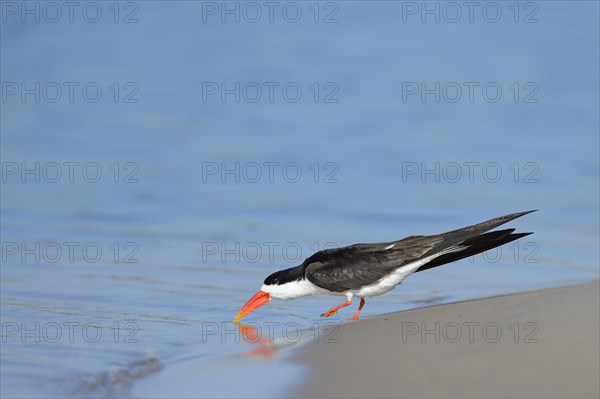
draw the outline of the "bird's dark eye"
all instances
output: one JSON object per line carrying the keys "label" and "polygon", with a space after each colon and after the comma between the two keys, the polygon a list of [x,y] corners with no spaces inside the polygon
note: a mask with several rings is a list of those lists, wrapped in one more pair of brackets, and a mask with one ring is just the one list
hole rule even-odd
{"label": "bird's dark eye", "polygon": [[270,276],[265,279],[264,284],[269,285],[274,285],[279,283],[278,277]]}

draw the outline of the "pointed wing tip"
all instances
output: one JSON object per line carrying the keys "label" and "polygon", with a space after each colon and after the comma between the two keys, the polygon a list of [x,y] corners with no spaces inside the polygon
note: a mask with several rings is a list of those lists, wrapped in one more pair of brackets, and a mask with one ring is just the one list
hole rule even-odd
{"label": "pointed wing tip", "polygon": [[539,211],[539,209],[535,209],[531,210],[520,212],[518,214],[519,216],[528,214]]}
{"label": "pointed wing tip", "polygon": [[524,212],[519,212],[505,216],[512,219],[518,218],[525,215],[535,212],[539,211],[539,209],[532,209],[534,210],[522,211]]}

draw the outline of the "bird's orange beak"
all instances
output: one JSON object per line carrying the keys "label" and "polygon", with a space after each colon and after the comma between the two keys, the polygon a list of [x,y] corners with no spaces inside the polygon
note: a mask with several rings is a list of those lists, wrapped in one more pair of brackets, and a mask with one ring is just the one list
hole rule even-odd
{"label": "bird's orange beak", "polygon": [[271,299],[269,294],[263,291],[258,291],[255,295],[251,297],[241,309],[236,316],[233,321],[233,323],[236,323],[243,318],[266,303]]}

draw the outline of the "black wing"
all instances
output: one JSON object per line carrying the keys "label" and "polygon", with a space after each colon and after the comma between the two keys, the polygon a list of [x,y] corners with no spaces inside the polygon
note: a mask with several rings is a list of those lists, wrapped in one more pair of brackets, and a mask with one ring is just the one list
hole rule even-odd
{"label": "black wing", "polygon": [[[343,292],[357,289],[376,282],[397,268],[431,255],[442,254],[423,266],[418,270],[424,270],[470,256],[479,253],[522,237],[532,233],[516,234],[511,234],[515,229],[505,230],[482,234],[496,227],[533,211],[528,211],[508,215],[496,218],[474,225],[441,234],[428,236],[411,236],[395,242],[368,244],[357,244],[341,248],[319,251],[304,261],[305,277],[316,285],[334,292]],[[450,248],[456,248],[459,252],[444,253]]]}

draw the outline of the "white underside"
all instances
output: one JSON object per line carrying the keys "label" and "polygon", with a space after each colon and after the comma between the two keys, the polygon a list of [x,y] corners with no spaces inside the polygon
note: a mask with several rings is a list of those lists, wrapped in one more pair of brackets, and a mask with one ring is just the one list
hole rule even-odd
{"label": "white underside", "polygon": [[381,295],[391,290],[400,283],[407,277],[418,270],[421,266],[446,253],[455,252],[459,248],[450,248],[442,252],[437,253],[408,264],[399,267],[390,274],[374,283],[363,287],[357,290],[351,290],[343,292],[333,292],[317,286],[305,279],[292,282],[280,285],[262,285],[261,290],[268,293],[273,298],[285,300],[297,298],[303,296],[322,294],[345,296],[350,300],[355,295],[359,297],[368,297]]}
{"label": "white underside", "polygon": [[361,297],[368,297],[381,295],[391,290],[403,281],[407,277],[418,270],[420,267],[441,255],[442,254],[435,254],[419,260],[402,266],[398,268],[392,273],[376,282],[370,285],[365,286],[358,290],[351,290],[350,292],[355,295]]}

